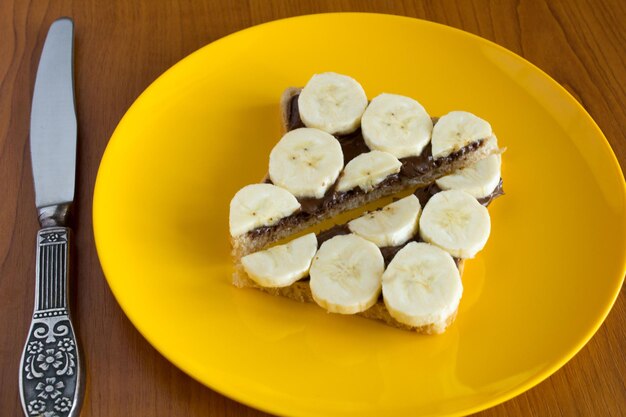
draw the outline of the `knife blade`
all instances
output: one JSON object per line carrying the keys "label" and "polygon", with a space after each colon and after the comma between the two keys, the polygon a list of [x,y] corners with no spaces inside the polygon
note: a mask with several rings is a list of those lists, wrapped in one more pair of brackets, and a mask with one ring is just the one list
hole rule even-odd
{"label": "knife blade", "polygon": [[51,25],[43,48],[37,72],[32,103],[30,134],[32,166],[35,186],[36,205],[39,208],[73,202],[76,152],[77,124],[74,101],[72,56],[73,50],[73,22],[68,19],[59,19]]}
{"label": "knife blade", "polygon": [[73,84],[73,20],[62,17],[51,24],[43,47],[36,76],[31,112],[30,144],[36,203],[41,227],[37,234],[36,257],[36,279],[33,314],[30,329],[22,354],[19,375],[20,394],[23,410],[26,416],[54,415],[61,417],[75,417],[79,415],[83,397],[84,375],[81,356],[70,314],[68,291],[70,229],[65,227],[69,209],[74,198],[77,130]]}

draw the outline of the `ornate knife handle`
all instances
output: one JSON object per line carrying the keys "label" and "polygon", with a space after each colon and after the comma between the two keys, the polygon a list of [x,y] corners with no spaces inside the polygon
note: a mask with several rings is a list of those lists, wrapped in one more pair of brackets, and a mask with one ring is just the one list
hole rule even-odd
{"label": "ornate knife handle", "polygon": [[35,303],[33,316],[29,333],[22,356],[19,374],[21,402],[27,416],[48,417],[77,417],[80,411],[84,378],[80,355],[69,312],[68,284],[70,229],[63,227],[49,227],[39,230],[37,237],[37,250]]}

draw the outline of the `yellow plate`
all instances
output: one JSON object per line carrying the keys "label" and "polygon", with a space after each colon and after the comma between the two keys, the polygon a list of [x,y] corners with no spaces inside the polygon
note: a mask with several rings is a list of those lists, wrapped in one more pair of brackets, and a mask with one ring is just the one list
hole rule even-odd
{"label": "yellow plate", "polygon": [[[470,413],[500,403],[539,383],[570,359],[597,330],[613,304],[624,277],[626,247],[625,187],[622,172],[604,136],[583,108],[551,78],[521,58],[486,40],[445,26],[402,17],[370,14],[325,14],[282,20],[244,30],[204,47],[167,71],[138,98],[116,129],[102,161],[95,190],[93,219],[97,248],[107,280],[122,308],[141,333],[168,359],[202,383],[237,400],[274,413],[298,416],[437,416]],[[361,82],[370,98],[384,91],[416,97],[433,116],[459,109],[470,111],[491,122],[502,146],[509,147],[502,160],[507,195],[491,206],[492,234],[485,250],[465,265],[465,291],[456,322],[443,336],[420,336],[360,318],[326,314],[320,308],[230,286],[228,203],[238,188],[261,179],[266,172],[269,152],[280,136],[277,102],[284,87],[303,85],[313,73],[330,70],[351,75]]]}

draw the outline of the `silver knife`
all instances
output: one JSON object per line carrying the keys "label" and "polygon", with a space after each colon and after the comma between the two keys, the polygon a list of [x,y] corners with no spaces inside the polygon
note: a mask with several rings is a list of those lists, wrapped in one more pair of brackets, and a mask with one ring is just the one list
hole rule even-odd
{"label": "silver knife", "polygon": [[74,198],[77,130],[73,85],[73,21],[68,18],[60,18],[51,25],[42,52],[36,76],[31,113],[30,143],[36,202],[41,229],[37,232],[36,279],[33,316],[29,332],[22,355],[19,375],[20,393],[23,410],[27,416],[44,416],[75,417],[79,415],[83,395],[84,373],[69,309],[68,285],[70,229],[65,227],[69,209]]}

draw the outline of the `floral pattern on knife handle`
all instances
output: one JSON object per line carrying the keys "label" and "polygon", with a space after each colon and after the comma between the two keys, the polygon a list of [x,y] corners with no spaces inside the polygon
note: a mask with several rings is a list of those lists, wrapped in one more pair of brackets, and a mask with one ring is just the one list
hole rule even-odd
{"label": "floral pattern on knife handle", "polygon": [[62,227],[52,227],[39,230],[37,238],[37,254],[35,304],[32,323],[22,356],[20,371],[20,387],[23,407],[28,416],[57,417],[76,417],[80,408],[82,381],[83,377],[75,335],[69,314],[68,291],[69,252],[70,236],[69,229]]}

